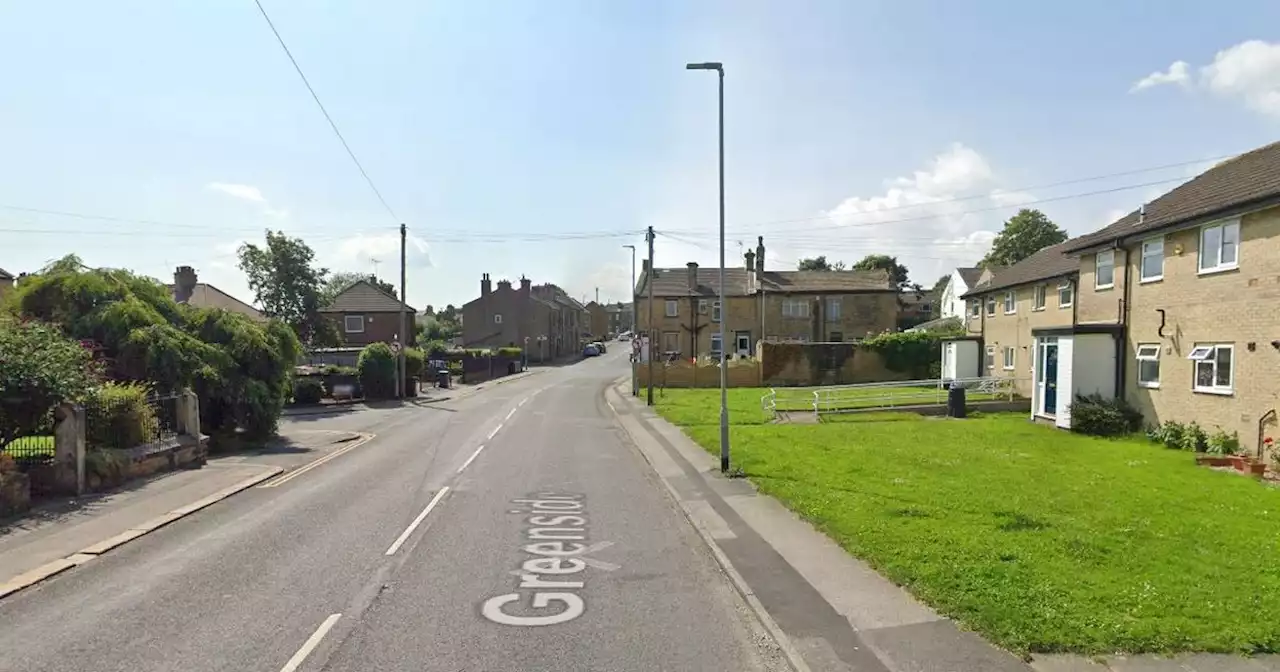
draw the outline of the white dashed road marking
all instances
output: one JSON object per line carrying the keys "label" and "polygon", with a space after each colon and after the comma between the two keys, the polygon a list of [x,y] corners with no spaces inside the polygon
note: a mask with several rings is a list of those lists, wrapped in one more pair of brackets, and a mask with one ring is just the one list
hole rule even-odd
{"label": "white dashed road marking", "polygon": [[449,486],[445,486],[434,496],[423,510],[402,533],[385,552],[386,556],[394,555],[441,500],[449,490]]}
{"label": "white dashed road marking", "polygon": [[326,618],[312,635],[306,641],[303,645],[289,660],[282,668],[280,672],[295,672],[341,617],[341,613],[335,613]]}

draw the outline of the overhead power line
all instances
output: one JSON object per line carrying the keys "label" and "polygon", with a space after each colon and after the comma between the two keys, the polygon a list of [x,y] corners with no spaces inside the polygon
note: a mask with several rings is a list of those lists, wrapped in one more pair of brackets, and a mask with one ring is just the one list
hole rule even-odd
{"label": "overhead power line", "polygon": [[254,0],[264,19],[277,39],[282,49],[290,61],[344,149],[382,205],[396,222],[400,221],[357,157],[324,105],[271,19],[260,0]]}

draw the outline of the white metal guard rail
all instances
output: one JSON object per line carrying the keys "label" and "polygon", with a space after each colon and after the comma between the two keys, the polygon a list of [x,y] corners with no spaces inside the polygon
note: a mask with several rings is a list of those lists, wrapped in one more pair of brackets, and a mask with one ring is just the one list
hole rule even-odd
{"label": "white metal guard rail", "polygon": [[890,409],[908,406],[942,405],[946,403],[949,388],[955,384],[965,388],[969,398],[981,400],[1014,399],[1018,378],[983,377],[981,378],[941,379],[883,382],[824,387],[812,391],[811,409],[816,415]]}

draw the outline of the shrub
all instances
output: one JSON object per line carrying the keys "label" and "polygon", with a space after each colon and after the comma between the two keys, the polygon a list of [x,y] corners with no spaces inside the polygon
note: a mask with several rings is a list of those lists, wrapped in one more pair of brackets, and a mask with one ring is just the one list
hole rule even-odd
{"label": "shrub", "polygon": [[149,402],[150,387],[136,383],[117,383],[111,382],[97,389],[85,405],[86,421],[86,446],[93,448],[126,449],[150,442],[158,436],[159,423],[155,410]]}
{"label": "shrub", "polygon": [[1206,452],[1208,449],[1208,437],[1205,431],[1195,422],[1191,422],[1185,426],[1183,434],[1182,434],[1179,447],[1183,450],[1198,452]]}
{"label": "shrub", "polygon": [[1229,434],[1220,427],[1217,430],[1207,437],[1205,452],[1215,455],[1231,455],[1240,453],[1241,449],[1238,433]]}
{"label": "shrub", "polygon": [[1183,438],[1186,432],[1186,428],[1183,424],[1176,421],[1167,421],[1157,426],[1154,426],[1148,429],[1147,434],[1148,438],[1154,442],[1160,443],[1167,448],[1181,451],[1182,447]]}
{"label": "shrub", "polygon": [[316,404],[320,403],[324,396],[325,392],[323,381],[315,377],[301,377],[296,379],[294,384],[293,399],[295,403],[302,404]]}
{"label": "shrub", "polygon": [[1118,436],[1133,433],[1142,427],[1142,416],[1139,412],[1123,400],[1117,398],[1107,399],[1098,394],[1091,395],[1077,395],[1075,403],[1071,407],[1072,431],[1097,436]]}
{"label": "shrub", "polygon": [[859,346],[880,353],[884,360],[886,367],[893,371],[907,373],[913,378],[922,379],[929,377],[936,369],[932,368],[941,360],[941,341],[950,336],[950,332],[900,332],[881,334],[862,341]]}
{"label": "shrub", "polygon": [[375,343],[367,346],[360,353],[357,364],[358,375],[365,397],[372,399],[394,397],[396,388],[396,359],[389,346],[384,343]]}
{"label": "shrub", "polygon": [[521,357],[523,354],[522,348],[518,347],[502,347],[497,350],[497,354],[504,357],[517,358]]}
{"label": "shrub", "polygon": [[97,379],[97,367],[92,360],[92,353],[79,343],[64,337],[56,327],[35,321],[20,321],[0,317],[0,392],[0,449],[17,436],[32,434],[52,427],[52,409],[62,402],[83,400],[89,395]]}
{"label": "shrub", "polygon": [[405,360],[405,372],[406,378],[410,378],[421,377],[423,371],[426,363],[426,358],[425,354],[422,350],[415,348],[407,348],[404,350]]}

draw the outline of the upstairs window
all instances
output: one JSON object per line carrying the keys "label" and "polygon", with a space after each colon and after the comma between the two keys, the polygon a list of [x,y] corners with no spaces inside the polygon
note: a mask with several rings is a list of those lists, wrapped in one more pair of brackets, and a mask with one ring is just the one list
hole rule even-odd
{"label": "upstairs window", "polygon": [[1003,312],[1006,314],[1016,314],[1016,293],[1014,290],[1010,290],[1005,293],[1004,299]]}
{"label": "upstairs window", "polygon": [[792,318],[808,318],[810,314],[809,304],[807,300],[799,299],[784,299],[782,303],[782,316]]}
{"label": "upstairs window", "polygon": [[1199,259],[1199,272],[1204,273],[1210,273],[1238,268],[1239,223],[1238,219],[1222,223],[1208,226],[1201,229]]}
{"label": "upstairs window", "polygon": [[1160,237],[1142,242],[1140,269],[1140,281],[1147,282],[1159,280],[1163,278],[1164,244],[1164,237]]}
{"label": "upstairs window", "polygon": [[363,315],[346,315],[344,318],[344,331],[347,333],[363,333],[365,330],[365,320]]}
{"label": "upstairs window", "polygon": [[712,306],[712,322],[721,322],[721,305],[719,301],[715,301]]}
{"label": "upstairs window", "polygon": [[1231,394],[1233,390],[1233,382],[1234,346],[1230,344],[1197,344],[1187,356],[1194,362],[1194,372],[1193,389],[1198,392],[1205,392],[1217,394]]}
{"label": "upstairs window", "polygon": [[1115,254],[1114,250],[1107,250],[1096,254],[1095,259],[1095,289],[1106,289],[1114,286],[1114,264]]}
{"label": "upstairs window", "polygon": [[841,298],[829,298],[827,301],[827,321],[840,321],[841,317]]}
{"label": "upstairs window", "polygon": [[995,316],[996,312],[996,301],[993,295],[986,298],[986,315],[990,317]]}
{"label": "upstairs window", "polygon": [[1058,300],[1060,308],[1066,308],[1071,307],[1073,300],[1073,288],[1071,282],[1068,280],[1064,280],[1058,287]]}
{"label": "upstairs window", "polygon": [[1137,383],[1140,387],[1153,388],[1159,388],[1160,368],[1160,346],[1156,344],[1139,344],[1136,357],[1138,365],[1137,378]]}
{"label": "upstairs window", "polygon": [[1033,299],[1032,310],[1038,311],[1045,309],[1046,301],[1047,285],[1038,285],[1034,288],[1033,295]]}
{"label": "upstairs window", "polygon": [[678,302],[675,300],[665,300],[665,313],[666,317],[678,317]]}

